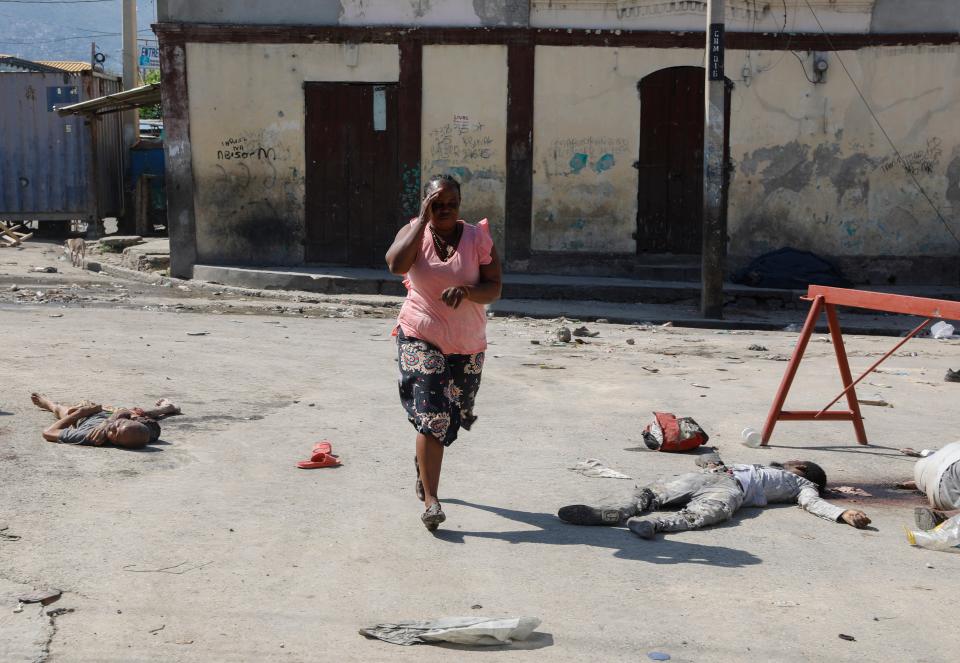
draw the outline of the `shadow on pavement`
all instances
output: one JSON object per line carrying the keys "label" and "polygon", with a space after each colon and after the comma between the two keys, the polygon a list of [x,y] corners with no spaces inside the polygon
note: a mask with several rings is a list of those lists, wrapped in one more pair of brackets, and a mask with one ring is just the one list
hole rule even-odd
{"label": "shadow on pavement", "polygon": [[901,458],[909,460],[916,460],[909,457],[902,455],[897,448],[873,444],[865,445],[860,445],[854,442],[848,445],[795,446],[787,445],[779,446],[771,442],[768,447],[769,449],[784,450],[791,450],[832,451],[861,454],[874,455],[885,457]]}
{"label": "shadow on pavement", "polygon": [[541,649],[552,646],[554,643],[553,635],[549,633],[534,631],[527,640],[521,641],[514,641],[510,644],[487,646],[474,646],[462,645],[451,643],[431,643],[432,646],[450,650],[456,650],[474,652],[501,652],[513,650],[534,650]]}
{"label": "shadow on pavement", "polygon": [[[462,500],[446,498],[442,501],[446,504],[453,504],[480,509],[519,522],[539,528],[534,530],[495,532],[439,530],[433,535],[438,539],[453,543],[463,543],[466,537],[482,538],[505,541],[511,543],[530,543],[550,545],[587,545],[615,550],[614,556],[618,558],[660,564],[672,564],[691,563],[734,568],[760,564],[762,559],[746,551],[730,548],[689,543],[659,536],[655,541],[643,541],[624,528],[598,527],[580,527],[563,523],[554,514],[522,511],[473,503]],[[730,524],[735,524],[744,518],[755,517],[761,510],[751,509],[740,513]]]}

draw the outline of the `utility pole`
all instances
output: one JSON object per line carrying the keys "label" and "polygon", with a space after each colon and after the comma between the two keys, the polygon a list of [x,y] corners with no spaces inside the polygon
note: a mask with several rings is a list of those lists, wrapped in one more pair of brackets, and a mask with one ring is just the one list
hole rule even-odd
{"label": "utility pole", "polygon": [[[123,67],[123,89],[128,90],[138,86],[137,36],[138,32],[137,21],[137,9],[136,0],[123,0],[123,47],[122,51]],[[130,150],[139,138],[139,118],[137,109],[122,112],[123,161],[125,173],[129,158]],[[129,229],[132,213],[132,205],[124,204],[124,218],[120,222],[125,231]],[[124,185],[124,200],[129,202],[130,196]]]}
{"label": "utility pole", "polygon": [[725,0],[707,0],[705,107],[703,143],[703,214],[701,280],[701,315],[708,318],[723,319],[723,281],[726,235],[724,226],[725,186],[725,99],[724,52]]}

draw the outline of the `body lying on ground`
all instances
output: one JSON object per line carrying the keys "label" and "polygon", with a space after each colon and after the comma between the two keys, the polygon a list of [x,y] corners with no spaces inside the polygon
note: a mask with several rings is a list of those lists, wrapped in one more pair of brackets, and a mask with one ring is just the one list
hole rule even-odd
{"label": "body lying on ground", "polygon": [[[645,487],[637,487],[628,498],[611,506],[568,505],[560,509],[558,516],[564,521],[579,525],[602,525],[615,526],[625,521],[630,530],[642,538],[650,539],[658,532],[675,532],[701,528],[727,521],[742,507],[761,507],[771,503],[796,503],[807,512],[830,521],[843,522],[857,528],[865,528],[871,521],[862,511],[844,509],[821,499],[820,494],[826,486],[826,474],[817,464],[807,461],[790,461],[781,465],[735,465],[727,467],[715,452],[697,458],[702,471],[683,474]],[[672,513],[660,509],[680,508]]]}
{"label": "body lying on ground", "polygon": [[165,399],[159,399],[154,409],[146,410],[139,408],[108,408],[86,401],[71,405],[56,402],[40,394],[34,393],[31,397],[32,402],[40,408],[52,413],[56,421],[43,431],[43,436],[47,441],[66,444],[99,446],[108,443],[127,448],[138,448],[157,441],[162,433],[158,420],[181,413],[180,408]]}
{"label": "body lying on ground", "polygon": [[914,468],[914,481],[909,481],[898,484],[900,488],[919,490],[927,495],[931,508],[918,507],[915,511],[915,519],[918,528],[925,530],[931,529],[945,520],[960,513],[960,440],[926,456],[909,448],[900,450],[906,455],[920,457]]}

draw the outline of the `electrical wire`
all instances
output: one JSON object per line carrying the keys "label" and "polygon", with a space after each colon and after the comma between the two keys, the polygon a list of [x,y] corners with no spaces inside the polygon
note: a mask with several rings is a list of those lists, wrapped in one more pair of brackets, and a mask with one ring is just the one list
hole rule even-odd
{"label": "electrical wire", "polygon": [[918,190],[934,212],[947,231],[960,247],[960,238],[951,227],[918,180],[887,132],[849,71],[816,13],[808,0],[803,0],[817,23],[831,50],[838,61],[873,119],[890,146],[904,170],[909,176]]}
{"label": "electrical wire", "polygon": [[30,45],[52,43],[72,40],[77,39],[86,39],[103,37],[122,36],[122,33],[101,33],[97,34],[89,34],[66,37],[45,40],[23,41],[0,41],[0,44],[7,44]]}
{"label": "electrical wire", "polygon": [[72,4],[95,3],[113,2],[116,0],[0,0],[0,3],[7,4],[35,4],[39,5],[46,4]]}
{"label": "electrical wire", "polygon": [[[770,71],[780,64],[785,56],[787,51],[791,51],[790,46],[795,35],[792,31],[788,37],[786,46],[777,61],[767,67],[763,68],[758,67],[757,74]],[[777,36],[779,37],[786,33],[787,19],[786,0],[783,0],[784,8],[784,23],[782,27],[778,29]],[[794,29],[796,26],[797,7],[800,0],[795,0],[793,9],[794,21]]]}
{"label": "electrical wire", "polygon": [[[46,40],[22,41],[6,41],[0,40],[0,44],[10,44],[29,45],[60,42],[77,39],[83,39],[105,37],[111,37],[122,36],[122,33],[115,32],[113,33],[101,32],[97,33],[92,32],[82,35],[77,35]],[[146,32],[152,32],[151,28],[138,29],[138,34]]]}
{"label": "electrical wire", "polygon": [[800,64],[802,70],[805,78],[812,84],[817,84],[816,80],[811,78],[807,75],[806,66],[802,58],[796,52],[791,50],[790,53],[795,56]]}

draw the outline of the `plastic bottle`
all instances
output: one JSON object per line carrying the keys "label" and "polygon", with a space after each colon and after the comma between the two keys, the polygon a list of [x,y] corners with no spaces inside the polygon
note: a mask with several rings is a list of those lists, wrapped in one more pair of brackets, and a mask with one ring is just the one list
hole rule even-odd
{"label": "plastic bottle", "polygon": [[746,427],[741,434],[742,441],[744,445],[753,448],[757,448],[761,446],[762,440],[760,433],[750,427]]}
{"label": "plastic bottle", "polygon": [[909,544],[933,550],[960,553],[960,515],[956,515],[942,523],[932,530],[926,531],[906,531]]}

